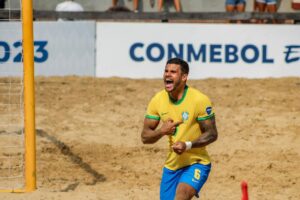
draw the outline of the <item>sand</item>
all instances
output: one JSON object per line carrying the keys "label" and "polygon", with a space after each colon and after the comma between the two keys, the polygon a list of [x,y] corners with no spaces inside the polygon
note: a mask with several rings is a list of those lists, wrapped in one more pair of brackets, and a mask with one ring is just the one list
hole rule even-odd
{"label": "sand", "polygon": [[[167,141],[165,137],[157,143],[152,145],[145,145],[141,143],[140,134],[147,104],[153,94],[163,88],[162,80],[139,80],[115,78],[106,79],[83,77],[36,77],[36,84],[37,174],[37,188],[35,192],[25,194],[1,193],[0,199],[15,200],[52,200],[56,199],[73,200],[81,199],[92,200],[148,200],[159,199],[159,186],[161,175],[161,171],[167,151]],[[219,134],[218,140],[207,147],[212,159],[213,168],[209,178],[200,195],[200,200],[235,200],[241,198],[240,182],[245,179],[248,183],[250,200],[300,200],[300,78],[283,78],[279,79],[220,79],[190,80],[188,84],[199,89],[210,97],[214,104]]]}

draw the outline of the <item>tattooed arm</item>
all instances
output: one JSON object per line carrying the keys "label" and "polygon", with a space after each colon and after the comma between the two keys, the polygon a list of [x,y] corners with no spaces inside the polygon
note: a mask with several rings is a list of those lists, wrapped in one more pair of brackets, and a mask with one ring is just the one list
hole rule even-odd
{"label": "tattooed arm", "polygon": [[215,118],[214,116],[211,118],[206,120],[200,121],[198,121],[202,134],[198,139],[192,142],[192,147],[202,147],[207,145],[217,140],[218,136],[218,132],[216,126]]}
{"label": "tattooed arm", "polygon": [[[193,141],[190,147],[195,148],[203,147],[217,140],[218,134],[215,121],[215,117],[213,116],[212,118],[201,121],[198,121],[202,134],[197,140]],[[179,141],[172,146],[172,147],[175,153],[176,152],[177,154],[181,154],[188,149],[185,142]]]}

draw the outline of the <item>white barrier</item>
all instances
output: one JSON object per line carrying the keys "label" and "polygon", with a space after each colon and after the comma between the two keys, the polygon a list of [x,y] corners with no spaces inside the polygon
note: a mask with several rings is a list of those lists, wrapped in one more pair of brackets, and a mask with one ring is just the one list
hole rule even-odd
{"label": "white barrier", "polygon": [[[77,22],[63,21],[56,22],[34,22],[34,33],[35,75],[51,76],[53,75],[57,76],[72,75],[95,76],[95,30],[96,22],[79,21]],[[17,28],[21,24],[16,22],[0,22],[0,76],[13,75],[19,75],[20,68],[22,60],[21,54],[22,50],[21,41],[21,28]]]}
{"label": "white barrier", "polygon": [[107,77],[114,76],[134,78],[161,78],[167,58],[174,57],[181,57],[189,62],[191,70],[190,78],[195,79],[212,77],[221,78],[243,77],[252,78],[300,76],[300,26],[290,25],[238,25],[204,24],[173,24],[151,23],[111,23],[99,22],[97,25],[97,41],[96,76],[101,77]]}
{"label": "white barrier", "polygon": [[[80,21],[68,22],[35,22],[35,31],[34,35],[35,45],[35,67],[36,75],[53,76],[73,75],[107,77],[116,76],[134,78],[161,78],[167,59],[171,57],[181,57],[189,62],[191,70],[190,78],[195,79],[212,77],[221,78],[243,77],[252,78],[300,76],[300,26],[292,25],[254,25],[190,24],[134,23],[109,23],[101,22],[97,23],[97,30],[95,22]],[[20,71],[14,69],[20,68],[21,58],[21,33],[16,31],[21,24],[13,22],[1,22],[0,27],[0,76],[7,76],[1,72],[8,72],[8,75],[19,75]]]}

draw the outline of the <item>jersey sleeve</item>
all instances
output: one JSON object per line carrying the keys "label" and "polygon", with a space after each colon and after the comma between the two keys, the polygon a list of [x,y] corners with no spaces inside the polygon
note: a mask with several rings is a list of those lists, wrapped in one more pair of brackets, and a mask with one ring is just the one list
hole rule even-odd
{"label": "jersey sleeve", "polygon": [[197,121],[202,121],[208,119],[209,119],[215,115],[212,105],[211,101],[210,100],[207,96],[202,96],[199,102]]}
{"label": "jersey sleeve", "polygon": [[160,118],[157,105],[157,98],[153,97],[149,103],[147,109],[146,113],[145,118],[157,120],[160,120]]}

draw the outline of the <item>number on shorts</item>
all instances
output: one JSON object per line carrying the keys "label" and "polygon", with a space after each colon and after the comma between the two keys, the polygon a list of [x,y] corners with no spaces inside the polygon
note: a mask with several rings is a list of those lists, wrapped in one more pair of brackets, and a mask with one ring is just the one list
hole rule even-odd
{"label": "number on shorts", "polygon": [[199,169],[195,169],[194,174],[194,178],[198,180],[200,179],[201,171]]}

